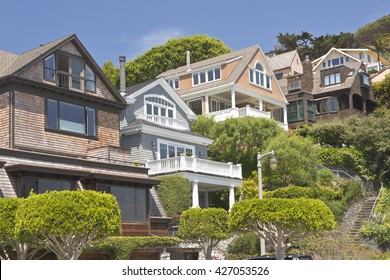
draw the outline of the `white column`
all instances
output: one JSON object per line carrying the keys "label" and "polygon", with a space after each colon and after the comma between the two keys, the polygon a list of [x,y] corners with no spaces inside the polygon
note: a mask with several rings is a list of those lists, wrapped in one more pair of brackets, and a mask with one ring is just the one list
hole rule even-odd
{"label": "white column", "polygon": [[231,100],[232,108],[236,108],[236,101],[235,94],[235,90],[231,90]]}
{"label": "white column", "polygon": [[196,180],[192,182],[192,207],[194,208],[199,207],[199,197],[198,180],[197,182]]}
{"label": "white column", "polygon": [[262,111],[263,111],[263,102],[260,98],[259,100],[259,110]]}
{"label": "white column", "polygon": [[284,124],[287,124],[288,123],[287,118],[287,106],[284,106],[283,109]]}
{"label": "white column", "polygon": [[233,206],[233,205],[235,202],[234,190],[234,186],[233,185],[229,186],[229,212]]}
{"label": "white column", "polygon": [[209,97],[207,94],[205,97],[204,107],[205,105],[205,114],[208,114],[209,112]]}

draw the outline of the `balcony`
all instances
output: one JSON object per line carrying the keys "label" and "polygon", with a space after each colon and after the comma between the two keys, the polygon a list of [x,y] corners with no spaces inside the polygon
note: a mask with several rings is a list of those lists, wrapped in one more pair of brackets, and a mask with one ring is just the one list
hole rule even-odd
{"label": "balcony", "polygon": [[199,158],[193,157],[184,156],[175,157],[166,159],[150,161],[146,162],[146,167],[149,168],[149,175],[155,175],[171,173],[182,172],[192,172],[205,174],[226,177],[233,178],[242,179],[242,168],[241,164],[235,165],[231,163],[223,163]]}
{"label": "balcony", "polygon": [[246,107],[240,108],[231,108],[219,111],[217,111],[206,114],[206,116],[210,117],[214,117],[215,121],[223,121],[229,118],[237,118],[247,116],[260,117],[264,118],[271,119],[271,115],[270,112],[261,111],[258,109],[251,107],[248,104]]}
{"label": "balcony", "polygon": [[110,163],[114,163],[127,165],[131,164],[130,149],[121,148],[121,147],[112,146],[108,145],[110,146],[105,146],[94,148],[88,149],[87,154],[87,159],[90,160]]}
{"label": "balcony", "polygon": [[179,130],[189,130],[189,127],[187,122],[172,118],[155,115],[151,115],[141,114],[143,115],[138,115],[137,114],[136,119],[140,119],[148,121],[164,126]]}

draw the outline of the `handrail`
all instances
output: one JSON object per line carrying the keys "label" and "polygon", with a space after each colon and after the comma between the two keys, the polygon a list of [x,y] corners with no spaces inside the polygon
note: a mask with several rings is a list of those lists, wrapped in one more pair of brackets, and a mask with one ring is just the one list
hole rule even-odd
{"label": "handrail", "polygon": [[370,213],[369,217],[372,218],[374,211],[380,196],[383,188],[383,184],[382,182],[381,187],[377,196],[374,203]]}

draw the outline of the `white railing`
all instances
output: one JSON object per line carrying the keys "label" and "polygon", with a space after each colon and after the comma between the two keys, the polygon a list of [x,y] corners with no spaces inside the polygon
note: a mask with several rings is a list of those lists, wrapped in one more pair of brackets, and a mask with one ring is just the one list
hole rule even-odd
{"label": "white railing", "polygon": [[146,162],[146,167],[149,168],[149,175],[154,175],[166,173],[172,173],[182,171],[187,171],[226,177],[242,179],[242,168],[241,164],[235,165],[231,163],[223,163],[199,158],[193,157],[184,156],[175,157],[166,159],[150,161]]}
{"label": "white railing", "polygon": [[214,116],[215,121],[223,121],[229,118],[237,118],[247,116],[260,117],[264,118],[271,119],[271,115],[270,112],[261,111],[261,110],[251,107],[248,104],[246,107],[240,108],[231,108],[219,111],[217,111],[206,114],[206,116],[210,117]]}
{"label": "white railing", "polygon": [[146,115],[142,114],[144,115],[138,115],[137,114],[136,119],[141,119],[156,123],[160,125],[166,126],[169,127],[176,129],[183,130],[189,130],[189,126],[187,122],[171,118],[167,117],[160,116],[156,115]]}

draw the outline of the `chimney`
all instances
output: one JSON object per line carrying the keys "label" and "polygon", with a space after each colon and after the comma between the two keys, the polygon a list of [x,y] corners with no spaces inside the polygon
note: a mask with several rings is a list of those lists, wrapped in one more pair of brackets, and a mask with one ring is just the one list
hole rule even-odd
{"label": "chimney", "polygon": [[186,52],[186,60],[187,70],[190,70],[191,66],[190,68],[190,52],[188,49]]}
{"label": "chimney", "polygon": [[119,57],[120,69],[120,93],[123,97],[124,96],[126,92],[125,93],[126,87],[126,77],[125,66],[126,58],[125,56],[121,56]]}
{"label": "chimney", "polygon": [[309,58],[309,54],[305,54],[304,59],[303,63],[302,61],[303,72],[303,76],[304,77],[300,78],[301,82],[301,86],[302,90],[304,90],[310,92],[312,91],[314,86],[313,81],[313,67],[312,63]]}

